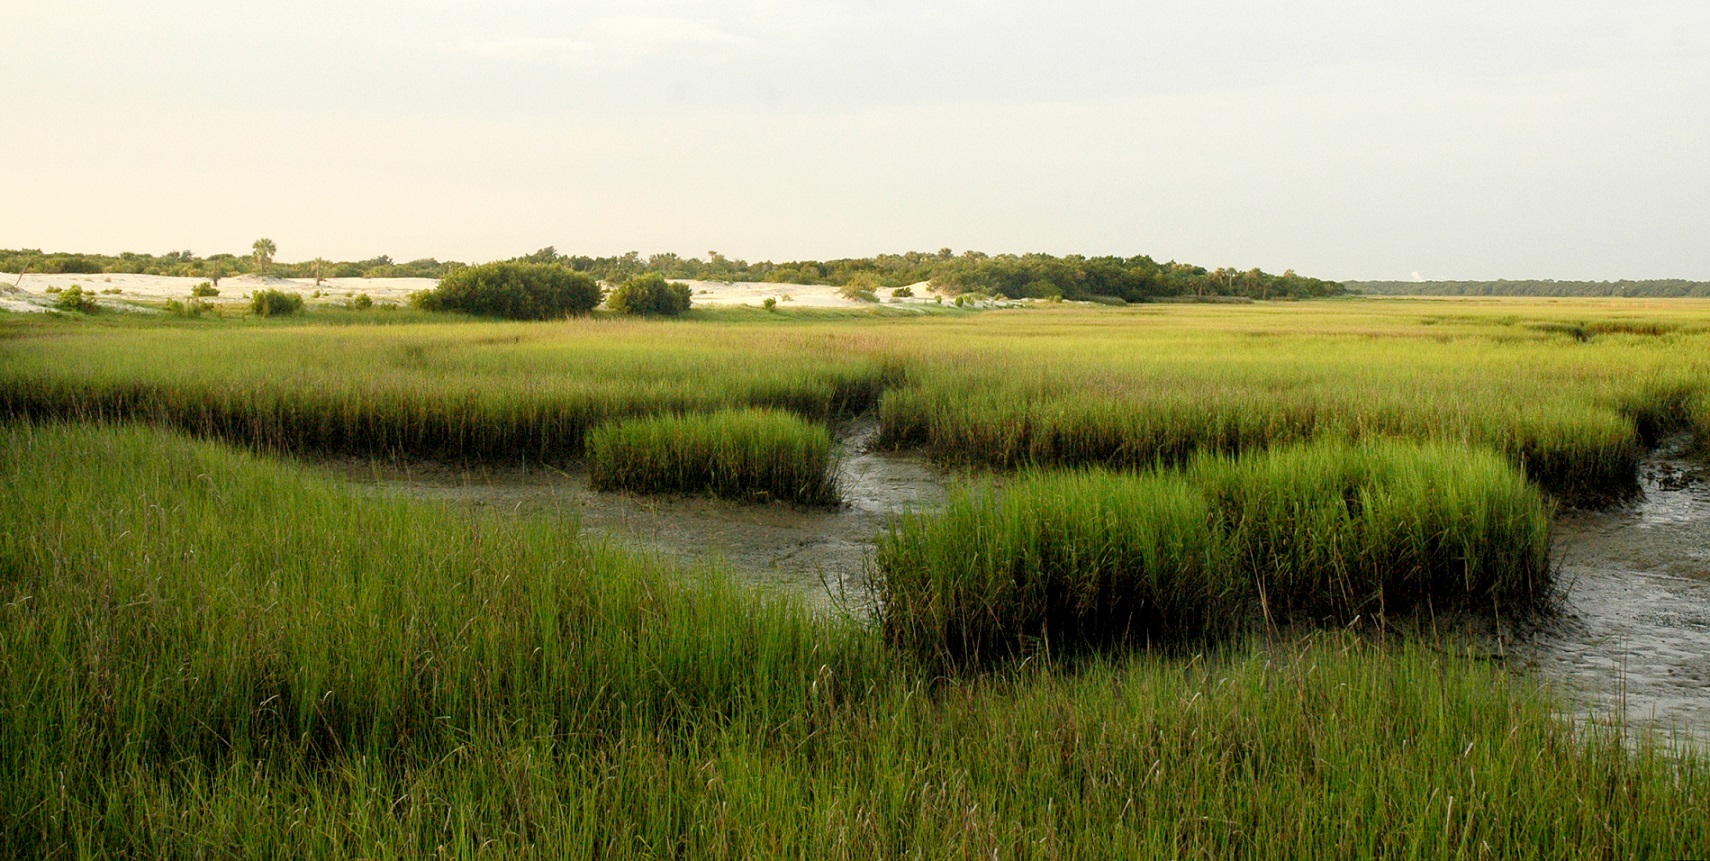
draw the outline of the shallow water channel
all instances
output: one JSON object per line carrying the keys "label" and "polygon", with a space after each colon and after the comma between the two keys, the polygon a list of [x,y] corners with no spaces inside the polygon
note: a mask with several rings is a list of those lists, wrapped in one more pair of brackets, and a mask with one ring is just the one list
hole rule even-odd
{"label": "shallow water channel", "polygon": [[337,469],[363,493],[444,501],[492,510],[560,516],[578,522],[583,533],[694,565],[712,562],[763,588],[788,590],[806,596],[817,608],[864,613],[871,605],[863,569],[888,518],[904,511],[931,509],[943,504],[947,475],[917,456],[872,450],[877,423],[857,422],[839,445],[838,476],[844,504],[837,507],[801,506],[778,502],[757,504],[683,495],[644,495],[591,491],[586,471],[543,468],[451,468],[435,465],[338,464]]}
{"label": "shallow water channel", "polygon": [[1562,616],[1520,645],[1518,653],[1564,687],[1581,708],[1579,717],[1601,720],[1624,717],[1629,727],[1681,732],[1703,747],[1710,739],[1710,468],[1685,456],[1688,440],[1682,437],[1659,448],[1641,466],[1642,493],[1624,506],[1595,512],[1570,512],[1557,520],[1554,554],[1566,595]]}
{"label": "shallow water channel", "polygon": [[[1631,727],[1682,731],[1702,744],[1710,741],[1710,469],[1686,457],[1684,438],[1655,451],[1642,465],[1641,494],[1618,508],[1565,514],[1557,520],[1554,554],[1566,592],[1561,614],[1510,648],[1510,657],[1535,667],[1565,690],[1581,718],[1604,720],[1623,715]],[[341,464],[337,468],[361,493],[443,501],[492,510],[559,516],[579,523],[583,533],[691,564],[718,563],[760,587],[798,592],[822,609],[863,613],[870,608],[863,569],[889,516],[942,505],[951,476],[918,457],[870,449],[877,427],[869,421],[853,427],[841,445],[839,476],[845,504],[835,508],[743,503],[692,496],[650,496],[592,491],[584,472],[540,468],[453,468],[431,465]]]}

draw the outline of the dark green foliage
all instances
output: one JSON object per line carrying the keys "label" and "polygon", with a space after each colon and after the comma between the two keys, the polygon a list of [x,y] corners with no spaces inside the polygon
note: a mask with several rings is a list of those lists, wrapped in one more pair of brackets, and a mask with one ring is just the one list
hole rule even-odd
{"label": "dark green foliage", "polygon": [[299,294],[270,289],[256,291],[251,295],[250,306],[252,313],[262,317],[288,316],[300,313],[304,308],[304,300]]}
{"label": "dark green foliage", "polygon": [[649,273],[628,278],[614,290],[607,301],[610,308],[620,313],[640,315],[678,316],[688,311],[692,301],[692,293],[688,285],[668,282],[659,273]]}
{"label": "dark green foliage", "polygon": [[1275,625],[1344,625],[1360,617],[1382,621],[1423,609],[1525,613],[1543,605],[1551,589],[1548,506],[1520,474],[1491,453],[1402,443],[1319,444],[1233,459],[1201,458],[1183,474],[1042,473],[953,498],[942,514],[906,515],[883,537],[876,562],[883,626],[890,640],[927,658],[959,665],[1005,657],[1043,642],[1055,654],[1127,644],[1202,643],[1260,620]]}
{"label": "dark green foliage", "polygon": [[[1130,257],[1032,254],[936,253],[913,252],[824,261],[755,262],[730,259],[711,251],[705,260],[668,253],[642,257],[637,251],[614,256],[563,255],[550,246],[508,262],[564,266],[611,284],[651,272],[668,279],[857,285],[867,293],[927,281],[944,290],[1017,298],[1088,300],[1096,296],[1118,297],[1131,302],[1176,296],[1275,298],[1304,298],[1342,294],[1342,285],[1287,272],[1277,276],[1257,270],[1213,269],[1172,261],[1161,264],[1144,255]],[[0,250],[0,271],[65,272],[117,272],[211,277],[263,269],[256,255],[215,254],[203,259],[186,251],[155,255],[126,252],[117,256],[46,254],[36,249]],[[366,260],[334,263],[313,260],[299,263],[269,262],[266,271],[284,277],[445,277],[465,264],[427,258],[400,264],[383,255]]]}
{"label": "dark green foliage", "polygon": [[437,288],[411,297],[420,308],[432,311],[453,311],[479,316],[518,320],[544,320],[589,313],[602,299],[602,290],[592,278],[556,264],[500,262],[460,268],[443,278]]}
{"label": "dark green foliage", "polygon": [[370,310],[374,305],[373,299],[366,293],[359,293],[354,296],[347,298],[345,304],[348,309],[353,310]]}
{"label": "dark green foliage", "polygon": [[86,293],[80,286],[74,284],[60,291],[55,301],[55,306],[58,310],[80,313],[94,313],[101,310],[94,293]]}
{"label": "dark green foliage", "polygon": [[211,282],[205,281],[192,286],[190,295],[195,298],[216,297],[220,295],[219,291]]}
{"label": "dark green foliage", "polygon": [[596,428],[587,435],[586,448],[590,482],[595,489],[645,492],[705,493],[719,497],[775,499],[806,504],[834,504],[839,500],[835,477],[832,439],[825,427],[776,410],[725,410],[710,414],[648,417],[624,420]]}

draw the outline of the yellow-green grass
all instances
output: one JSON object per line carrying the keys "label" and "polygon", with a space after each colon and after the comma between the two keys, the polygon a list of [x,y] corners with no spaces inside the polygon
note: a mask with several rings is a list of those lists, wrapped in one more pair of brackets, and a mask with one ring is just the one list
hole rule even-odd
{"label": "yellow-green grass", "polygon": [[902,317],[700,311],[684,322],[595,320],[550,323],[423,322],[420,316],[317,314],[292,327],[223,321],[151,324],[111,319],[0,321],[0,412],[46,417],[143,418],[234,439],[302,449],[457,458],[574,458],[588,429],[615,418],[768,406],[823,420],[879,405],[884,441],[923,449],[940,459],[990,466],[1181,464],[1200,451],[1236,452],[1306,439],[1396,437],[1479,445],[1499,450],[1541,485],[1568,502],[1596,502],[1633,490],[1636,459],[1645,443],[1692,426],[1691,405],[1710,386],[1710,303],[1691,301],[1452,301],[1362,300],[1087,309],[1062,307]]}
{"label": "yellow-green grass", "polygon": [[883,630],[891,641],[936,663],[959,666],[1043,650],[1061,655],[1117,645],[1203,645],[1206,641],[1259,626],[1344,625],[1364,617],[1378,623],[1423,609],[1523,615],[1541,608],[1551,595],[1549,507],[1538,491],[1502,459],[1488,452],[1397,442],[1354,444],[1326,441],[1229,459],[1203,456],[1181,473],[1043,472],[953,497],[942,512],[905,515],[894,523],[876,551],[875,578]]}
{"label": "yellow-green grass", "polygon": [[586,458],[591,486],[598,490],[621,490],[648,493],[700,493],[737,499],[775,499],[811,505],[830,505],[838,503],[833,440],[827,428],[779,410],[723,410],[708,414],[654,416],[621,420],[595,428],[587,437]]}
{"label": "yellow-green grass", "polygon": [[881,405],[884,437],[895,446],[921,446],[947,460],[1000,467],[1097,464],[1128,467],[1183,462],[1200,450],[1234,452],[1312,438],[1400,437],[1486,445],[1504,453],[1543,486],[1570,502],[1592,502],[1630,491],[1641,446],[1687,424],[1687,404],[1710,380],[1710,305],[1689,301],[1649,313],[1636,304],[1612,310],[1591,302],[1572,306],[1580,325],[1610,331],[1584,340],[1555,333],[1557,308],[1544,303],[1321,302],[1292,305],[1149,309],[1063,316],[1056,326],[1038,321],[1046,312],[990,314],[977,327],[958,321],[924,321],[921,328],[962,327],[957,338],[932,337],[934,361],[919,364],[906,386],[887,391]]}
{"label": "yellow-green grass", "polygon": [[1320,635],[1295,642],[1240,640],[1192,658],[1148,652],[1066,666],[1038,660],[982,674],[934,678],[883,643],[877,630],[584,542],[560,521],[489,517],[430,505],[355,498],[301,470],[159,430],[10,425],[0,435],[0,713],[0,856],[35,857],[1041,858],[1697,857],[1710,848],[1710,770],[1702,759],[1563,723],[1560,704],[1528,680],[1442,644]]}
{"label": "yellow-green grass", "polygon": [[736,327],[640,324],[613,319],[524,324],[437,322],[402,325],[123,327],[83,330],[22,328],[0,343],[0,410],[14,415],[90,420],[144,420],[214,436],[291,450],[462,459],[573,459],[581,457],[586,431],[613,418],[747,406],[779,408],[822,419],[869,409],[896,369],[873,357],[859,336],[806,326],[777,329],[761,340]]}

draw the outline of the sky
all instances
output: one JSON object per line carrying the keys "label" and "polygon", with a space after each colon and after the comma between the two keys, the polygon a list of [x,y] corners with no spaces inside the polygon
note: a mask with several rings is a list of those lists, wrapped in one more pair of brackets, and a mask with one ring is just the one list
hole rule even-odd
{"label": "sky", "polygon": [[564,253],[662,252],[785,261],[935,249],[1132,255],[1340,279],[1710,278],[1710,3],[1703,0],[1396,2],[849,0],[660,0],[653,2],[222,0],[0,0],[0,247],[99,252],[245,252],[258,236],[274,239],[281,260],[433,257],[473,261],[510,257],[551,244]]}

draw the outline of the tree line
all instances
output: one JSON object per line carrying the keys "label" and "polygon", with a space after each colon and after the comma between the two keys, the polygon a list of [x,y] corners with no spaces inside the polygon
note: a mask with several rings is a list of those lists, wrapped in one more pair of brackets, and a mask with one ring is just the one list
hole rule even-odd
{"label": "tree line", "polygon": [[[667,279],[817,284],[864,289],[897,288],[925,281],[951,293],[975,293],[1007,298],[1072,299],[1118,298],[1132,302],[1169,297],[1315,298],[1348,292],[1340,283],[1285,272],[1279,275],[1255,269],[1208,268],[1174,261],[1159,262],[1148,256],[1085,256],[1081,255],[954,253],[949,249],[822,261],[750,262],[709,251],[705,259],[666,253],[644,256],[635,251],[613,256],[564,255],[550,246],[505,262],[557,264],[613,285],[640,275],[657,274]],[[121,273],[218,278],[241,274],[264,274],[290,278],[379,277],[442,278],[468,264],[427,258],[398,263],[386,255],[359,261],[313,260],[291,263],[273,261],[274,244],[258,239],[252,253],[198,256],[187,250],[155,254],[127,252],[116,255],[52,252],[35,249],[0,249],[0,271],[46,273]]]}
{"label": "tree line", "polygon": [[1272,298],[1312,298],[1346,293],[1341,284],[1288,272],[1278,275],[1259,270],[1213,269],[1172,261],[1160,263],[1148,256],[1056,256],[1042,253],[993,255],[975,251],[954,254],[950,249],[824,261],[748,262],[710,251],[705,259],[666,253],[644,257],[635,252],[612,257],[561,255],[549,246],[519,260],[546,263],[557,262],[611,283],[649,272],[676,279],[815,284],[893,289],[925,281],[953,293],[978,293],[1009,298],[1062,299],[1120,298],[1129,301],[1182,296]]}

